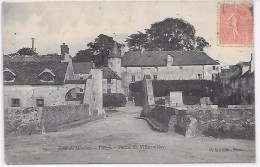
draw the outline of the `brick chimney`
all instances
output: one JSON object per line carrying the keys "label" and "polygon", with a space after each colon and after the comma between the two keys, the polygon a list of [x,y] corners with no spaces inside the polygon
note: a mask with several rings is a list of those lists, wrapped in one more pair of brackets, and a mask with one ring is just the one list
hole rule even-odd
{"label": "brick chimney", "polygon": [[63,60],[65,57],[66,52],[68,55],[69,53],[69,49],[68,44],[67,46],[64,42],[60,47],[61,47],[61,55]]}

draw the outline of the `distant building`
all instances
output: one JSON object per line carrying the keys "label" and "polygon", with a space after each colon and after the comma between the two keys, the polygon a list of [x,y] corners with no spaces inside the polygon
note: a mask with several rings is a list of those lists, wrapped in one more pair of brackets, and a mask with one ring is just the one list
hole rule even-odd
{"label": "distant building", "polygon": [[[122,93],[121,84],[121,78],[112,70],[108,67],[102,67],[103,75],[103,79],[102,84],[103,82],[103,93],[107,94],[114,93]],[[92,68],[93,70],[94,68],[94,63],[92,62],[73,62],[73,70],[75,78],[75,79],[84,80],[85,80],[92,77],[90,73]]]}
{"label": "distant building", "polygon": [[121,66],[122,85],[125,94],[128,95],[129,87],[130,83],[142,80],[144,77],[153,79],[154,80],[212,80],[214,81],[218,79],[220,71],[220,66],[218,62],[209,57],[206,53],[198,51],[143,51],[131,51],[126,53],[121,59],[122,67]]}
{"label": "distant building", "polygon": [[238,67],[236,71],[230,76],[229,81],[230,79],[230,84],[232,88],[232,91],[231,100],[233,104],[255,104],[255,89],[254,78],[255,76],[254,69],[252,69],[253,59],[252,61],[252,58],[250,62],[241,62],[236,65]]}
{"label": "distant building", "polygon": [[240,67],[236,65],[232,65],[227,69],[221,69],[220,75],[220,79],[223,84],[230,84],[230,78],[233,74],[234,76],[234,73],[240,73]]}

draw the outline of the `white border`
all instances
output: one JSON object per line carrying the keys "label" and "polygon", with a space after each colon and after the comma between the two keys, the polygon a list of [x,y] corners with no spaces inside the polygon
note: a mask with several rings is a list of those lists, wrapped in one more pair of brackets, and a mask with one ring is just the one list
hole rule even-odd
{"label": "white border", "polygon": [[[214,167],[219,166],[232,167],[236,166],[237,167],[241,167],[248,166],[253,167],[260,166],[259,148],[260,148],[259,142],[260,138],[259,136],[260,132],[259,128],[260,114],[260,103],[258,103],[260,98],[258,95],[260,95],[260,91],[259,87],[260,83],[260,75],[259,77],[258,73],[260,70],[260,66],[255,66],[255,81],[256,79],[255,88],[255,92],[256,96],[255,100],[256,114],[256,119],[255,117],[256,123],[256,163],[252,163],[248,164],[247,163],[239,164],[233,163],[225,164],[221,163],[215,164],[202,164],[204,163],[198,164],[167,164],[163,165],[153,164],[146,165],[148,164],[132,164],[134,165],[126,164],[106,164],[97,165],[93,164],[71,165],[65,165],[68,166],[75,166],[79,167],[84,166],[91,166],[100,167],[107,166],[111,167],[118,166],[136,166],[141,167],[154,166],[177,166],[188,167],[192,166],[203,167],[209,167],[207,166]],[[0,89],[1,93],[0,100],[0,141],[0,166],[8,166],[5,164],[4,157],[4,129],[3,125],[4,123],[3,116],[4,118],[3,111],[3,58],[1,55],[0,60],[0,85],[1,83]],[[254,21],[255,25],[254,30],[255,30],[254,35],[255,43],[254,41],[255,47],[255,58],[256,60],[255,62],[257,65],[259,61],[260,63],[260,0],[254,0]],[[22,1],[25,2],[31,2],[54,1],[52,0],[32,0],[28,1]],[[21,166],[30,167],[35,166],[39,167],[48,166],[46,165],[23,165]],[[48,165],[49,167],[60,166],[64,166],[64,164],[60,164],[62,165]],[[8,0],[8,2],[19,2],[19,0]],[[189,0],[192,1],[212,1],[210,0]],[[0,36],[2,40],[2,26],[0,26],[1,33]],[[57,1],[72,1],[70,0],[54,0]],[[1,44],[0,54],[2,55],[2,46]],[[2,11],[1,11],[0,15],[2,19]],[[175,0],[178,1],[187,1],[185,0]],[[137,0],[132,0],[133,1],[139,1]],[[116,1],[114,0],[109,0],[111,1]],[[73,0],[76,1],[80,1],[78,0]],[[154,0],[149,0],[152,1],[156,1]],[[1,10],[2,10],[2,6],[1,5]],[[19,166],[17,165],[12,165],[15,166]],[[130,1],[130,0],[126,0],[126,1]],[[148,0],[144,0],[142,1],[146,1]]]}

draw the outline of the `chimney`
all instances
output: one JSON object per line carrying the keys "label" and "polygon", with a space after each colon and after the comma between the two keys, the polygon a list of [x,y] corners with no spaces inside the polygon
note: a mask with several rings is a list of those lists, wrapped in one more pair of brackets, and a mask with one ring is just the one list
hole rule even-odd
{"label": "chimney", "polygon": [[63,60],[65,58],[65,54],[69,54],[69,49],[68,44],[67,46],[64,42],[60,47],[61,47],[61,55]]}
{"label": "chimney", "polygon": [[35,38],[31,38],[32,40],[32,54],[31,52],[32,56],[34,52],[34,42]]}

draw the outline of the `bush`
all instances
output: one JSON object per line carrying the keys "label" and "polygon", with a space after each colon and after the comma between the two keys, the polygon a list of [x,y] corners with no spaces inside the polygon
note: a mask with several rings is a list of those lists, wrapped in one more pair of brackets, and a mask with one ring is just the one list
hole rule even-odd
{"label": "bush", "polygon": [[[153,84],[154,95],[155,97],[159,97],[168,96],[170,91],[181,91],[183,92],[183,96],[187,96],[208,97],[215,97],[221,94],[223,90],[222,85],[218,82],[216,82],[208,80],[153,80],[152,84]],[[142,92],[142,81],[137,81],[139,82],[131,83],[129,86],[130,91],[143,93]]]}
{"label": "bush", "polygon": [[186,105],[200,105],[200,97],[194,96],[186,96],[184,97],[183,98],[183,103]]}
{"label": "bush", "polygon": [[124,95],[121,93],[115,93],[111,94],[103,94],[103,106],[106,107],[124,107],[126,104],[126,99],[125,95]]}

